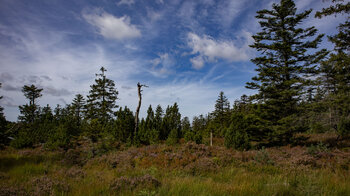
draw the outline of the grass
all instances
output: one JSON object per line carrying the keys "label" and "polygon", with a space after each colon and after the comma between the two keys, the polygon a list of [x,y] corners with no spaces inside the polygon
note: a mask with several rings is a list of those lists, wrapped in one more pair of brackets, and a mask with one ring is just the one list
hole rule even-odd
{"label": "grass", "polygon": [[[88,159],[84,165],[77,165],[64,162],[65,156],[64,152],[32,149],[19,151],[11,149],[1,150],[0,159],[0,195],[57,195],[179,195],[183,196],[190,195],[304,195],[350,195],[350,173],[349,169],[350,163],[349,150],[330,149],[326,155],[320,154],[308,154],[308,147],[286,147],[266,149],[258,151],[238,152],[220,147],[209,148],[204,146],[194,144],[190,147],[178,146],[172,147],[161,145],[150,147],[131,148],[112,152]],[[113,190],[110,184],[121,178],[135,179],[146,175],[150,175],[162,184],[156,187],[139,185],[137,181],[133,182],[132,187],[119,190]],[[211,163],[206,165],[203,160]],[[192,172],[194,167],[196,172]]]}

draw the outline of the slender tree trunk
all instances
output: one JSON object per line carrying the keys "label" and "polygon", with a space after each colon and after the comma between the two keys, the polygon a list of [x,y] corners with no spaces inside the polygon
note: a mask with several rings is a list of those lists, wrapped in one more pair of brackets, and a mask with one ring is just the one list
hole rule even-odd
{"label": "slender tree trunk", "polygon": [[138,88],[138,94],[139,100],[135,115],[135,122],[134,137],[135,138],[138,131],[139,119],[140,118],[138,118],[141,105],[142,97],[142,93],[141,95],[142,89],[140,88],[145,87],[149,87],[145,85],[143,85],[138,82],[137,86]]}

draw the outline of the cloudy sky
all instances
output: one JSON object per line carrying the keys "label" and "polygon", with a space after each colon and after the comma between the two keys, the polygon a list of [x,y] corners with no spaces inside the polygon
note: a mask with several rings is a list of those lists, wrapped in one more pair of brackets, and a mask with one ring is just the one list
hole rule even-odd
{"label": "cloudy sky", "polygon": [[[0,94],[4,96],[0,103],[5,109],[5,114],[8,120],[17,121],[18,106],[27,103],[21,91],[22,86],[33,84],[44,89],[43,95],[39,100],[40,105],[50,104],[52,106],[69,104],[77,93],[87,95],[91,84],[93,84],[95,75],[103,65],[107,70],[107,76],[115,81],[119,96],[118,105],[127,106],[135,110],[137,103],[137,92],[136,83],[140,82],[149,86],[143,93],[143,105],[141,109],[143,116],[149,104],[154,107],[160,103],[163,108],[177,102],[183,116],[193,117],[194,115],[205,114],[213,110],[216,99],[220,91],[224,91],[231,103],[243,94],[252,94],[243,86],[256,74],[254,70],[255,66],[249,60],[259,54],[248,47],[252,42],[251,36],[259,31],[259,25],[254,17],[257,10],[269,8],[275,0],[137,0],[71,0],[67,1],[57,0],[0,0],[0,80],[2,87]],[[303,26],[316,26],[320,33],[335,34],[338,23],[344,20],[343,16],[316,19],[312,16],[304,22]],[[299,11],[314,8],[313,14],[330,3],[321,0],[296,0]],[[331,48],[331,44],[325,39],[321,47]]]}

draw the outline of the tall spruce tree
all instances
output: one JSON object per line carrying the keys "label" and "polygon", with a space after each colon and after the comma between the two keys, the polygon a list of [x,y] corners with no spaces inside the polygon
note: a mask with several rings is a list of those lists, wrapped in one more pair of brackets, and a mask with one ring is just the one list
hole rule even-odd
{"label": "tall spruce tree", "polygon": [[83,115],[85,111],[85,101],[84,97],[80,94],[77,94],[73,100],[73,101],[70,107],[77,122],[78,127],[79,126],[83,117]]}
{"label": "tall spruce tree", "polygon": [[292,0],[281,0],[279,4],[273,4],[271,11],[266,9],[258,11],[256,17],[259,21],[262,31],[253,36],[255,43],[250,46],[260,52],[262,55],[251,60],[258,66],[257,71],[259,75],[252,78],[253,82],[248,82],[246,87],[250,89],[255,89],[260,92],[253,97],[263,105],[264,111],[260,116],[267,121],[267,125],[270,130],[268,134],[270,141],[283,142],[289,142],[293,133],[298,130],[294,125],[293,120],[298,111],[297,104],[302,94],[311,81],[311,77],[315,72],[315,67],[318,62],[325,57],[327,51],[323,49],[313,53],[308,49],[317,49],[318,45],[321,41],[323,35],[318,35],[314,38],[317,32],[316,27],[301,28],[300,25],[310,14],[312,10],[307,10],[301,13],[296,13],[297,10],[295,4]]}
{"label": "tall spruce tree", "polygon": [[163,110],[161,106],[162,105],[157,105],[155,112],[154,120],[154,124],[155,128],[158,132],[159,134],[161,131],[162,122],[163,116]]}
{"label": "tall spruce tree", "polygon": [[19,107],[21,115],[18,117],[20,121],[31,123],[38,117],[39,113],[39,107],[36,103],[37,98],[41,97],[42,96],[41,92],[43,89],[38,88],[34,85],[33,84],[30,86],[24,85],[22,89],[22,93],[23,92],[25,97],[29,100],[29,104],[27,104],[20,106]]}
{"label": "tall spruce tree", "polygon": [[177,103],[174,103],[174,105],[169,107],[170,106],[167,107],[166,112],[163,119],[163,134],[162,134],[164,138],[167,138],[167,142],[170,144],[174,144],[177,143],[180,137],[181,125],[181,114],[179,113],[179,109]]}
{"label": "tall spruce tree", "polygon": [[219,134],[222,135],[224,134],[223,131],[229,125],[230,111],[230,104],[226,96],[225,96],[223,91],[221,91],[219,95],[217,101],[216,99],[215,109],[213,113],[214,118],[215,130],[217,136]]}
{"label": "tall spruce tree", "polygon": [[100,68],[101,73],[96,74],[95,84],[91,85],[91,89],[88,96],[87,103],[87,109],[86,114],[87,118],[92,119],[98,119],[103,123],[107,123],[112,117],[113,113],[113,109],[118,107],[115,102],[118,98],[118,91],[116,90],[114,81],[106,77],[105,73],[107,70],[103,67]]}
{"label": "tall spruce tree", "polygon": [[330,58],[322,62],[320,71],[322,75],[320,78],[322,87],[326,90],[326,96],[324,100],[321,104],[326,105],[329,118],[328,122],[329,127],[334,128],[339,134],[339,136],[344,136],[350,133],[350,15],[349,17],[350,9],[350,2],[345,3],[343,0],[332,0],[334,4],[327,8],[322,9],[322,11],[317,12],[315,16],[319,18],[326,16],[338,14],[344,14],[347,16],[346,21],[338,26],[338,33],[332,36],[328,36],[329,40],[334,44],[334,51],[330,56]]}

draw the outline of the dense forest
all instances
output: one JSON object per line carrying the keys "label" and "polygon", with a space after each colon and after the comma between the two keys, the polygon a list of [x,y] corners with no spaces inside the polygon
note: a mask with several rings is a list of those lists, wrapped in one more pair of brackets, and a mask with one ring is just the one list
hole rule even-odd
{"label": "dense forest", "polygon": [[[251,61],[256,65],[257,75],[246,83],[246,88],[255,90],[256,94],[249,96],[243,95],[231,105],[224,93],[220,92],[215,104],[215,110],[206,115],[201,115],[193,118],[192,122],[186,117],[181,116],[177,103],[162,109],[161,105],[148,107],[147,116],[136,122],[134,112],[127,107],[118,107],[118,91],[115,86],[115,82],[107,77],[107,70],[102,66],[87,96],[77,94],[70,104],[63,106],[58,105],[53,108],[49,105],[42,107],[37,104],[42,94],[42,89],[33,85],[24,85],[22,91],[29,103],[19,106],[20,114],[17,122],[7,122],[1,107],[0,141],[3,147],[9,145],[16,148],[32,147],[41,144],[50,149],[60,148],[69,149],[72,143],[82,138],[88,138],[95,142],[102,141],[107,146],[115,142],[138,146],[160,143],[177,144],[182,138],[186,141],[209,144],[211,137],[218,138],[224,138],[226,147],[242,150],[252,148],[252,142],[261,146],[271,146],[291,144],[296,141],[295,133],[320,133],[332,131],[337,132],[339,141],[350,134],[350,27],[349,21],[339,25],[337,34],[327,37],[334,46],[332,52],[318,47],[324,36],[313,27],[301,27],[305,18],[312,17],[311,10],[297,12],[294,2],[289,0],[284,0],[279,4],[274,4],[271,10],[258,10],[256,17],[259,21],[262,30],[253,36],[254,42],[250,47],[256,49],[261,54]],[[333,1],[334,5],[317,12],[315,16],[320,19],[338,14],[348,14],[350,10],[350,5],[341,1]]]}

